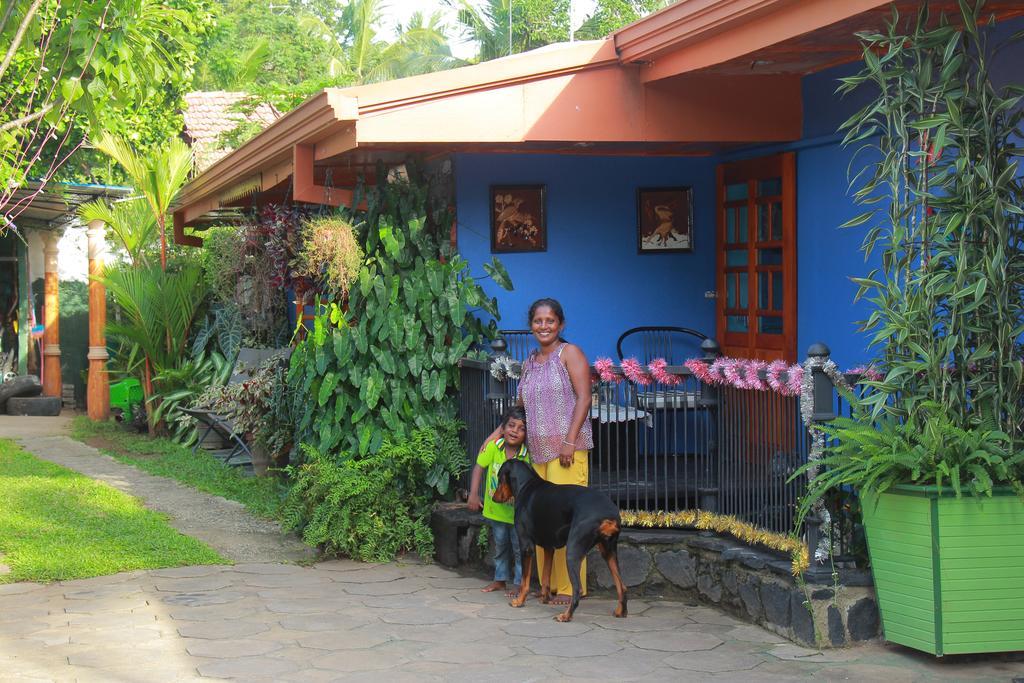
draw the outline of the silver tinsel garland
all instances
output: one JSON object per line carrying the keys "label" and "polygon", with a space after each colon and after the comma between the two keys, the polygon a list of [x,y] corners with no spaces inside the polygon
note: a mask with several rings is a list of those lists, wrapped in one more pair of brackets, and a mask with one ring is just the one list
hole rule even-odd
{"label": "silver tinsel garland", "polygon": [[519,362],[506,355],[496,356],[492,359],[489,370],[492,377],[500,382],[509,379],[519,380],[522,368]]}
{"label": "silver tinsel garland", "polygon": [[[800,399],[802,420],[811,438],[810,450],[808,456],[808,462],[812,464],[807,473],[809,484],[818,476],[819,469],[816,464],[823,456],[825,449],[825,435],[813,418],[814,410],[814,373],[819,370],[825,373],[831,380],[834,386],[842,390],[849,390],[850,386],[834,362],[826,357],[808,357],[803,365],[802,390]],[[819,520],[819,542],[813,553],[814,562],[823,563],[831,556],[832,542],[831,516],[820,498],[812,508],[813,516]]]}

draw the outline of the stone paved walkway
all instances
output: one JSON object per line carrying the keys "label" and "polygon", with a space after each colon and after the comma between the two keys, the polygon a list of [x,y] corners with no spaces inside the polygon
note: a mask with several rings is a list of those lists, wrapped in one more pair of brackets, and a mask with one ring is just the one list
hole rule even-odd
{"label": "stone paved walkway", "polygon": [[308,567],[267,563],[154,570],[50,585],[12,584],[0,587],[0,681],[190,681],[208,677],[252,681],[517,681],[580,680],[727,681],[937,681],[1009,681],[1024,674],[1024,664],[1003,658],[933,660],[899,648],[877,645],[820,653],[792,645],[759,628],[741,623],[712,609],[665,601],[632,601],[629,619],[613,619],[610,598],[585,599],[574,622],[560,625],[551,619],[557,608],[530,602],[522,609],[509,608],[500,595],[479,593],[483,581],[427,564],[368,565],[339,559]]}
{"label": "stone paved walkway", "polygon": [[[1024,655],[934,659],[899,647],[874,644],[848,650],[817,651],[800,648],[756,626],[747,625],[710,608],[664,600],[632,600],[628,619],[614,619],[610,598],[594,597],[584,600],[574,622],[562,625],[551,620],[558,608],[530,601],[524,609],[509,608],[503,596],[478,592],[485,581],[431,565],[404,563],[371,565],[336,559],[311,566],[268,562],[144,571],[45,585],[27,583],[0,585],[0,681],[164,682],[222,678],[244,681],[547,681],[551,680],[752,681],[1003,681],[1024,680]],[[173,515],[177,528],[216,526],[219,507],[195,525],[195,509],[166,507],[185,488],[165,479],[151,477],[64,439],[57,429],[21,426],[17,434],[0,420],[0,437],[19,437],[26,449],[118,486]],[[215,537],[245,533],[246,523],[229,523]],[[190,505],[202,507],[218,499],[193,492]],[[258,554],[246,539],[237,544]]]}

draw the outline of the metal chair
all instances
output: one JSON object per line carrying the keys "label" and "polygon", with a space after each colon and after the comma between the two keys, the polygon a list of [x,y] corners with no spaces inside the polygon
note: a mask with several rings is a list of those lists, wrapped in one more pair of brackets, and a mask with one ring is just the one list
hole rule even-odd
{"label": "metal chair", "polygon": [[[681,365],[690,358],[703,356],[700,344],[709,337],[694,329],[672,326],[639,326],[627,330],[619,337],[616,347],[620,363],[627,355],[637,355],[639,361],[645,365],[658,358],[664,358],[669,365]],[[700,403],[701,396],[699,387],[662,390],[640,391],[635,388],[636,394],[634,398],[635,405],[642,410],[649,411],[660,409],[696,409]],[[639,345],[639,354],[628,353]]]}
{"label": "metal chair", "polygon": [[616,346],[620,363],[625,357],[624,344],[628,350],[640,345],[638,358],[644,365],[657,358],[664,358],[669,365],[680,365],[690,358],[703,356],[700,344],[709,338],[704,333],[689,328],[673,326],[639,326],[627,330],[618,338]]}

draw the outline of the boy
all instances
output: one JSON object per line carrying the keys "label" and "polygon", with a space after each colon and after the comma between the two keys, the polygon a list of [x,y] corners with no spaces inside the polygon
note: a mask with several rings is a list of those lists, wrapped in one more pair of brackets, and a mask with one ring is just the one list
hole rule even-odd
{"label": "boy", "polygon": [[[482,588],[483,593],[505,589],[509,579],[517,586],[521,583],[521,565],[518,538],[513,525],[514,508],[512,504],[497,503],[491,498],[497,486],[497,473],[504,461],[516,458],[530,463],[525,443],[526,433],[525,412],[521,406],[514,406],[506,412],[501,423],[502,437],[487,444],[478,456],[472,477],[468,506],[471,511],[483,510],[483,516],[489,521],[495,549],[495,572],[493,582]],[[480,481],[486,469],[487,476],[483,506],[479,497]]]}

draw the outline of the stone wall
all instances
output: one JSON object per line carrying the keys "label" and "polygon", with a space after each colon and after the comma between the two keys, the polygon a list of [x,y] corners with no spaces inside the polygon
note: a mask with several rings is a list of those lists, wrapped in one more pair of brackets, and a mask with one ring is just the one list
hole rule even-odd
{"label": "stone wall", "polygon": [[[810,570],[799,585],[791,574],[789,560],[769,551],[759,550],[710,532],[659,530],[624,530],[619,541],[619,568],[631,597],[648,596],[679,597],[708,604],[801,644],[822,647],[847,647],[880,637],[880,619],[869,572],[839,569],[836,582],[829,567]],[[490,554],[483,554],[477,544],[482,516],[467,511],[464,505],[448,504],[439,507],[432,516],[437,561],[448,566],[490,566]],[[612,590],[614,586],[607,566],[595,550],[588,557],[588,584],[591,590]]]}
{"label": "stone wall", "polygon": [[[855,570],[838,570],[838,583],[831,574],[831,567],[808,571],[800,584],[791,576],[789,560],[769,551],[762,551],[710,532],[674,530],[624,530],[619,543],[619,560],[622,576],[632,596],[657,595],[680,596],[716,606],[733,615],[756,624],[801,644],[823,647],[844,647],[877,638],[880,634],[879,616],[869,573]],[[614,586],[606,564],[594,550],[588,557],[588,580],[591,586],[611,590]]]}

